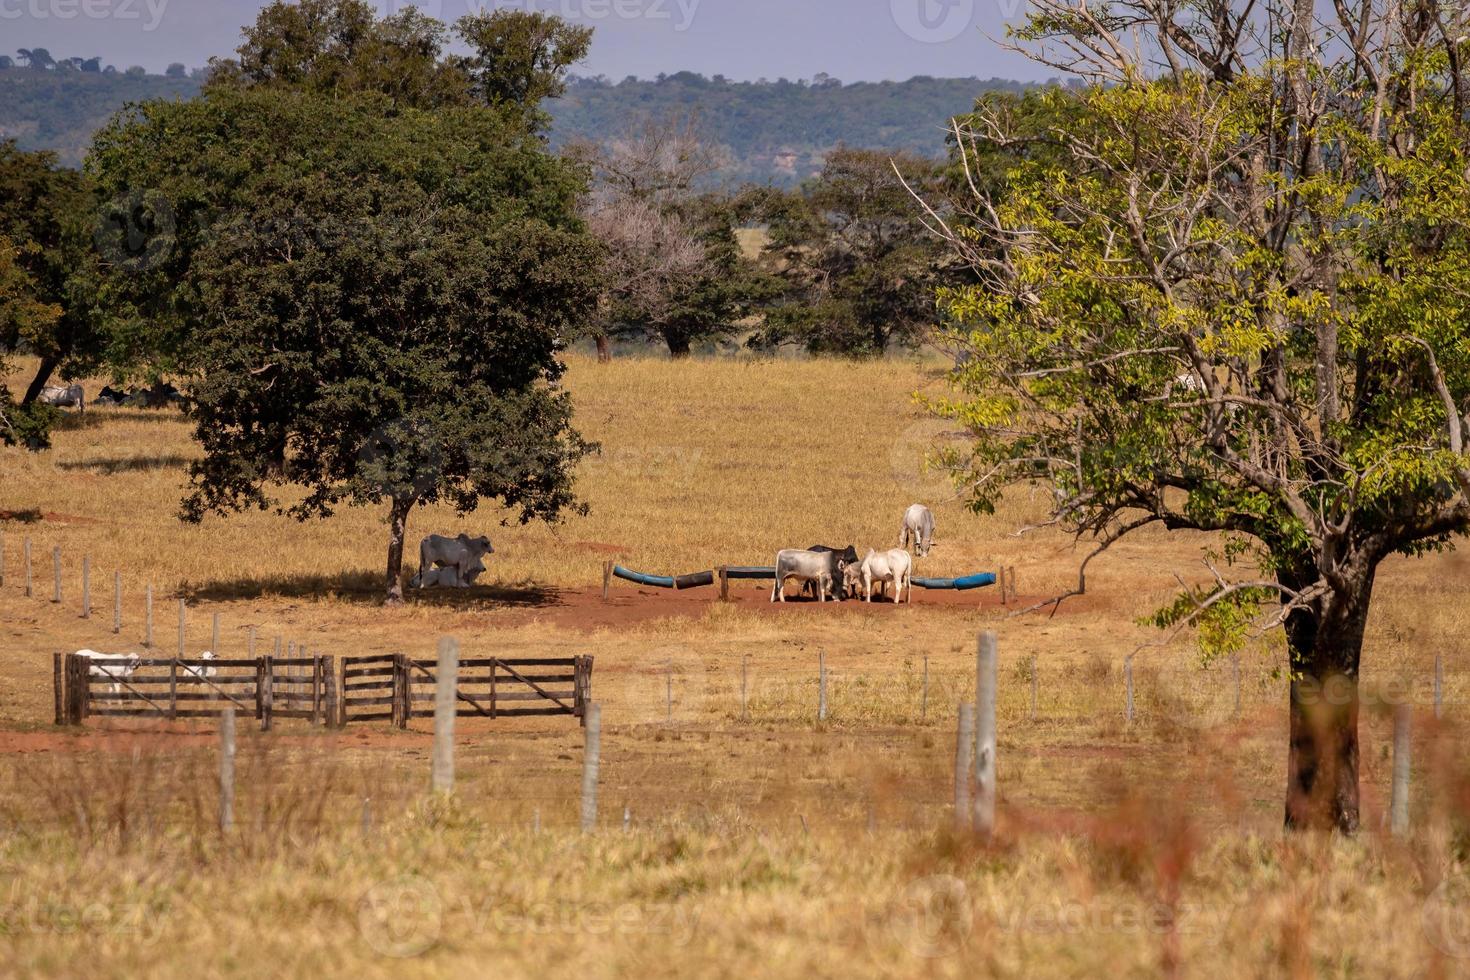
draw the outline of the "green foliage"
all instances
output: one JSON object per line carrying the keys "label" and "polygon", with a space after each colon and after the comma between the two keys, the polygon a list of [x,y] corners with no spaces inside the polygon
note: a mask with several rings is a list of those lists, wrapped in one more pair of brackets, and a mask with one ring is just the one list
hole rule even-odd
{"label": "green foliage", "polygon": [[782,300],[767,311],[765,328],[750,342],[757,346],[800,345],[810,352],[862,356],[880,356],[893,344],[912,348],[930,336],[939,319],[934,296],[940,284],[948,281],[951,267],[942,244],[928,229],[910,191],[929,196],[941,189],[941,168],[923,158],[842,147],[829,157],[820,177],[794,193],[771,192],[767,202],[770,238],[765,259],[787,284]]}

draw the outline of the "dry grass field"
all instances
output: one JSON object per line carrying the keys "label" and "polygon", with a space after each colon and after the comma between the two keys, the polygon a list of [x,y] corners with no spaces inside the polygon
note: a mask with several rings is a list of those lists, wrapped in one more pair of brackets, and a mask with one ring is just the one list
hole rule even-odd
{"label": "dry grass field", "polygon": [[[1285,761],[1285,685],[1278,642],[1267,638],[1242,655],[1239,711],[1229,663],[1202,664],[1185,637],[1167,643],[1137,621],[1202,570],[1202,536],[1143,534],[1093,564],[1088,593],[1051,615],[1015,611],[1071,585],[1084,548],[1055,533],[1012,534],[1043,514],[1041,496],[1019,492],[994,516],[972,515],[918,459],[945,427],[925,418],[911,395],[942,385],[942,370],[924,362],[621,360],[606,366],[575,356],[568,378],[582,432],[602,445],[577,482],[592,511],[555,527],[502,525],[500,512],[416,511],[409,534],[488,532],[497,548],[479,588],[380,606],[385,513],[357,507],[308,525],[260,512],[185,527],[175,517],[194,443],[176,413],[99,408],[67,422],[49,453],[0,449],[0,642],[0,976],[546,975],[623,976],[1455,976],[1470,973],[1470,880],[1462,828],[1470,797],[1463,725],[1470,713],[1464,625],[1468,567],[1456,554],[1393,563],[1381,574],[1367,648],[1363,786],[1365,831],[1356,841],[1283,840],[1279,828]],[[189,651],[205,650],[218,612],[224,655],[243,653],[247,628],[334,655],[394,651],[429,657],[439,636],[458,636],[467,655],[592,654],[604,720],[600,832],[576,831],[582,734],[571,719],[461,722],[455,797],[429,798],[427,723],[327,731],[289,722],[268,735],[242,731],[237,830],[215,830],[214,745],[210,727],[52,727],[51,651],[140,649],[146,585],[157,597],[156,647],[173,651],[178,597],[187,600]],[[758,584],[742,584],[725,604],[709,589],[673,594],[621,582],[601,601],[602,562],[668,575],[728,564],[768,564],[777,548],[818,543],[891,547],[903,507],[917,499],[936,510],[937,546],[918,571],[940,577],[1015,565],[1022,597],[1003,608],[993,588],[956,596],[918,591],[913,606],[772,604]],[[984,628],[1000,633],[999,834],[984,846],[950,832],[956,706],[972,690],[975,635]],[[1414,835],[1398,842],[1382,831],[1389,774],[1389,704],[1414,705]],[[830,717],[816,721],[818,655],[830,669]],[[1437,654],[1444,665],[1445,718],[1433,720],[1431,676]],[[81,558],[91,559],[94,615],[79,618]],[[111,635],[112,573],[123,581],[123,633]],[[1123,665],[1134,654],[1135,718],[1125,720]],[[63,602],[52,603],[52,548],[63,553]],[[22,547],[34,552],[34,596],[23,595]],[[748,679],[749,717],[739,711],[742,669]]]}

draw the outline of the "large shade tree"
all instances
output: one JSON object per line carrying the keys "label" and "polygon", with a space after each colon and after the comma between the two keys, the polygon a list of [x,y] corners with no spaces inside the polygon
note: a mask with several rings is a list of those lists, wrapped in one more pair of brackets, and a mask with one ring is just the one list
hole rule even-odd
{"label": "large shade tree", "polygon": [[98,134],[89,165],[108,198],[137,198],[171,230],[161,248],[113,283],[112,299],[168,322],[204,457],[191,466],[191,487],[181,510],[187,520],[249,507],[278,507],[301,519],[330,515],[339,504],[386,504],[389,530],[385,588],[389,602],[401,599],[401,563],[409,513],[416,505],[445,500],[465,514],[489,497],[513,509],[521,520],[553,520],[576,503],[571,469],[588,448],[573,428],[558,353],[595,306],[598,250],[576,216],[584,171],[551,155],[527,108],[468,103],[413,105],[392,85],[328,91],[306,75],[220,83],[192,103],[145,103]]}
{"label": "large shade tree", "polygon": [[1215,650],[1259,628],[1283,628],[1290,666],[1286,823],[1352,831],[1359,825],[1358,683],[1376,573],[1385,558],[1443,548],[1470,528],[1470,342],[1470,132],[1467,128],[1466,8],[1419,3],[1206,2],[1037,0],[1016,43],[1049,65],[1083,75],[1091,84],[1079,93],[1052,92],[1050,113],[987,106],[955,127],[964,164],[993,164],[998,151],[1014,150],[1002,182],[975,179],[964,215],[929,214],[931,223],[978,275],[980,284],[944,294],[971,358],[954,376],[956,392],[938,406],[973,432],[973,451],[953,457],[977,508],[988,509],[1009,484],[1042,480],[1055,487],[1053,524],[1096,539],[1094,556],[1122,537],[1151,525],[1222,533],[1214,575],[1157,614],[1163,626],[1199,625]]}

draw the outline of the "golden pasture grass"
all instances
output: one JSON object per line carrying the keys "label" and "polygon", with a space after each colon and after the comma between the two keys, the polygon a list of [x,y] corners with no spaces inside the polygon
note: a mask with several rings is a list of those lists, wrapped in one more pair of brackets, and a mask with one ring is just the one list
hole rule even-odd
{"label": "golden pasture grass", "polygon": [[[820,543],[891,547],[904,506],[921,499],[936,510],[939,542],[920,573],[947,576],[1013,565],[1029,602],[1070,586],[1084,549],[1057,533],[1012,534],[1045,514],[1041,491],[1017,490],[993,517],[972,514],[918,459],[946,428],[922,414],[911,394],[942,386],[942,371],[927,361],[616,361],[569,360],[580,430],[603,447],[579,469],[578,488],[592,512],[554,527],[500,527],[492,507],[462,519],[443,507],[414,512],[409,533],[487,531],[497,545],[483,589],[378,605],[385,541],[382,509],[345,507],[331,519],[302,524],[265,512],[181,525],[175,515],[195,446],[175,413],[99,409],[66,423],[49,453],[0,450],[4,583],[0,588],[0,813],[5,814],[2,974],[70,974],[84,961],[106,972],[257,974],[316,970],[440,974],[467,968],[523,975],[553,967],[590,973],[898,975],[1153,973],[1183,963],[1189,975],[1306,973],[1411,975],[1439,955],[1416,916],[1442,876],[1456,869],[1450,835],[1466,798],[1429,763],[1463,747],[1465,565],[1454,554],[1390,563],[1380,577],[1364,662],[1367,684],[1416,706],[1415,818],[1426,838],[1404,851],[1377,840],[1388,781],[1388,715],[1377,702],[1363,716],[1366,841],[1308,853],[1277,842],[1285,748],[1280,643],[1266,639],[1242,655],[1239,714],[1230,663],[1201,666],[1184,637],[1168,642],[1137,623],[1184,579],[1201,579],[1201,535],[1140,534],[1092,565],[1087,598],[1015,618],[985,589],[965,604],[861,607],[771,609],[756,585],[729,606],[617,584],[610,613],[597,611],[604,560],[659,574],[769,561],[777,548]],[[604,720],[601,835],[574,833],[581,732],[564,721],[461,723],[459,791],[450,812],[424,808],[428,748],[422,719],[406,734],[366,725],[328,734],[291,724],[250,750],[266,761],[241,769],[243,829],[227,841],[213,837],[209,735],[51,734],[50,651],[139,648],[145,583],[156,587],[156,646],[174,649],[176,596],[189,597],[188,648],[203,650],[218,612],[224,652],[242,653],[247,628],[334,654],[397,650],[430,656],[437,635],[459,635],[467,651],[508,655],[592,653]],[[1003,848],[979,852],[946,836],[956,703],[972,698],[974,635],[986,627],[1001,631],[1000,752]],[[444,906],[441,941],[406,961],[387,956],[358,927],[359,899],[402,874],[426,877]],[[157,911],[161,939],[57,927],[69,910],[136,900]],[[629,914],[700,913],[692,938],[679,944],[648,926],[588,927],[587,915],[621,907]],[[1202,906],[1185,930],[1138,926],[1159,902]],[[1447,725],[1428,722],[1434,655],[1444,662]],[[91,556],[94,617],[78,618],[81,556]],[[815,720],[818,654],[829,667],[829,719]],[[112,572],[124,579],[124,630],[110,634]],[[50,603],[52,547],[63,548],[65,601]],[[31,538],[35,596],[21,594],[21,543]],[[1135,720],[1124,719],[1125,659],[1133,653]],[[955,882],[962,884],[966,921],[945,919]],[[1176,823],[1140,817],[1138,799],[1154,800]],[[484,907],[536,913],[486,925]],[[39,892],[57,903],[17,926]],[[1189,845],[1188,874],[1176,881],[1174,851]],[[563,929],[547,909],[583,919]]]}

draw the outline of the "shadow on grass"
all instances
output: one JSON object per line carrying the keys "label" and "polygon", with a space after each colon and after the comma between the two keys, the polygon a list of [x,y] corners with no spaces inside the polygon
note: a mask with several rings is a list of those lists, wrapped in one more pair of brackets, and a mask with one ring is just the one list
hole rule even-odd
{"label": "shadow on grass", "polygon": [[36,507],[22,510],[0,510],[0,522],[13,522],[29,524],[38,523],[43,519],[43,512]]}
{"label": "shadow on grass", "polygon": [[65,470],[80,470],[93,471],[106,475],[114,475],[119,473],[168,469],[184,469],[193,460],[177,453],[153,456],[121,457],[66,461],[57,464],[58,468]]}
{"label": "shadow on grass", "polygon": [[[224,601],[278,596],[288,598],[320,598],[328,596],[363,605],[382,605],[385,595],[382,573],[361,571],[336,575],[314,574],[249,577],[211,581],[183,587],[182,596],[191,601]],[[404,602],[407,607],[416,605],[458,610],[469,610],[489,606],[500,608],[537,608],[555,605],[560,601],[560,591],[552,587],[487,585],[463,589],[435,589],[419,590],[404,586]]]}
{"label": "shadow on grass", "polygon": [[84,413],[79,413],[73,410],[63,410],[56,427],[58,430],[75,431],[97,428],[116,421],[155,422],[187,422],[188,418],[177,410],[106,407],[90,408]]}

